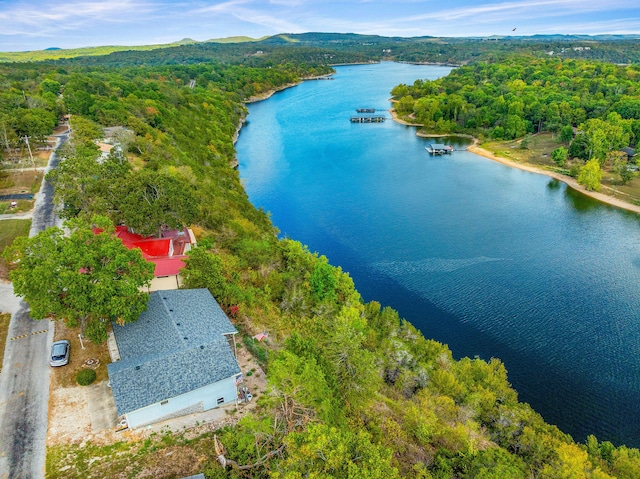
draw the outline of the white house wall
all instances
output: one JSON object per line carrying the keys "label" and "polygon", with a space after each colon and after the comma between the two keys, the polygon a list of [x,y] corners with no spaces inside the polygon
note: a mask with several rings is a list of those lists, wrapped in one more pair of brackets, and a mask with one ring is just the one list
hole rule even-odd
{"label": "white house wall", "polygon": [[[162,421],[170,418],[207,410],[223,405],[231,403],[237,400],[237,392],[234,376],[169,399],[125,414],[130,428],[134,428]],[[218,403],[219,398],[222,398],[224,402]]]}

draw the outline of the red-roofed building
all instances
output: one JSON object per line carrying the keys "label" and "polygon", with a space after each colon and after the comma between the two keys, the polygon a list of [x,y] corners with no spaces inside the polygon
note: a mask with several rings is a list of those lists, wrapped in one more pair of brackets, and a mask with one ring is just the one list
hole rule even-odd
{"label": "red-roofed building", "polygon": [[177,289],[181,286],[180,271],[185,265],[184,260],[186,254],[196,242],[193,232],[187,228],[183,230],[164,230],[160,238],[152,237],[145,237],[128,231],[127,226],[116,226],[116,235],[128,249],[139,248],[146,260],[155,264],[154,277],[148,291]]}

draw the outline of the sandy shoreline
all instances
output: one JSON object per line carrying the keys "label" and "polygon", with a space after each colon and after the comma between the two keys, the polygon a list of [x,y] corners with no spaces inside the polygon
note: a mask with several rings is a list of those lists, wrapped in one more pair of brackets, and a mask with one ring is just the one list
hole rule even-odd
{"label": "sandy shoreline", "polygon": [[[421,132],[417,132],[417,136],[426,137],[461,136],[473,139],[473,144],[466,149],[475,154],[502,164],[511,167],[538,174],[544,175],[565,183],[569,187],[601,202],[636,213],[640,214],[640,206],[625,201],[602,193],[587,190],[572,177],[543,169],[529,164],[519,163],[496,155],[489,151],[478,146],[479,140],[469,135],[445,134],[426,134]],[[403,125],[420,127],[424,125],[409,122],[399,119],[393,109],[390,110],[393,120]]]}
{"label": "sandy shoreline", "polygon": [[[519,163],[496,155],[489,151],[478,146],[479,140],[471,135],[461,134],[429,134],[418,131],[415,134],[422,137],[437,137],[456,136],[470,138],[473,140],[473,144],[466,149],[475,154],[513,168],[547,176],[562,182],[571,188],[579,192],[606,204],[640,214],[640,206],[636,205],[606,194],[587,190],[572,177],[543,169],[529,164]],[[297,85],[304,81],[318,78],[317,76],[312,78],[304,78],[300,82],[287,84],[259,95],[249,98],[245,103],[251,103],[265,100],[269,98],[277,92]],[[408,126],[422,127],[422,124],[414,123],[403,120],[398,117],[394,109],[388,110],[393,120],[398,123]],[[243,118],[239,124],[234,139],[234,145],[237,140],[240,131],[247,118]],[[332,74],[320,76],[329,78]]]}

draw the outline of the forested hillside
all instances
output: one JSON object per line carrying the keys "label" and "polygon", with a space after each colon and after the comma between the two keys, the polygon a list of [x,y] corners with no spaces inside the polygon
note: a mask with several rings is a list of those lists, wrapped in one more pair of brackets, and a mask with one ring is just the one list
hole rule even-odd
{"label": "forested hillside", "polygon": [[23,61],[53,61],[59,64],[108,65],[116,66],[133,65],[182,64],[211,61],[255,64],[264,53],[297,62],[317,62],[333,64],[352,62],[388,60],[423,63],[427,62],[438,63],[466,64],[482,59],[497,59],[515,53],[543,58],[550,56],[565,59],[572,58],[604,61],[619,64],[640,63],[640,51],[637,37],[630,35],[601,35],[597,36],[577,35],[496,36],[477,38],[453,37],[388,37],[373,35],[326,33],[304,33],[300,34],[281,34],[256,40],[247,38],[234,38],[197,42],[187,39],[170,44],[127,47],[97,47],[68,50],[56,49],[32,52],[15,52],[0,54],[0,62]]}
{"label": "forested hillside", "polygon": [[[499,61],[482,61],[453,70],[447,77],[434,81],[418,80],[412,85],[398,85],[393,90],[396,112],[401,116],[424,126],[425,131],[441,133],[469,133],[475,136],[503,140],[512,140],[536,133],[548,132],[555,133],[568,148],[561,146],[554,152],[554,160],[562,168],[561,172],[587,180],[581,181],[589,189],[600,189],[600,182],[591,180],[591,171],[599,178],[605,165],[619,174],[621,184],[625,184],[631,177],[626,155],[619,151],[625,148],[635,148],[640,138],[640,68],[637,64],[621,65],[583,60],[550,58],[538,59],[530,56],[520,55],[507,57]],[[526,148],[526,140],[520,145]]]}
{"label": "forested hillside", "polygon": [[[89,442],[48,449],[47,477],[145,477],[142,471],[156,471],[152,477],[182,477],[203,471],[208,478],[234,477],[467,478],[640,478],[640,451],[590,438],[580,445],[518,400],[500,360],[454,359],[447,346],[423,337],[413,326],[377,302],[364,303],[349,275],[293,239],[279,240],[267,215],[250,204],[233,166],[234,136],[246,114],[245,99],[297,82],[304,77],[328,73],[335,59],[368,60],[359,53],[288,45],[265,48],[253,45],[242,53],[233,45],[218,59],[215,50],[190,45],[160,52],[132,52],[55,64],[10,64],[0,67],[0,120],[8,143],[18,144],[23,135],[44,139],[64,113],[70,114],[74,134],[59,170],[50,175],[63,216],[87,222],[97,213],[114,221],[143,222],[133,194],[136,184],[162,191],[179,205],[186,190],[197,199],[197,209],[172,211],[175,219],[193,224],[200,244],[190,255],[185,276],[186,287],[207,287],[226,311],[236,311],[236,325],[246,337],[268,329],[268,344],[245,342],[266,371],[271,390],[253,413],[216,433],[232,466],[224,470],[217,461],[212,432],[195,437],[183,433],[138,443],[125,441],[111,446],[98,446]],[[437,82],[422,81],[394,90],[404,111],[451,130],[481,128],[495,135],[497,122],[517,116],[528,131],[535,128],[559,128],[610,113],[623,122],[634,102],[637,68],[586,62],[535,61],[513,58],[503,65],[486,63],[457,70],[448,78]],[[103,162],[94,143],[108,126],[123,126],[127,133],[119,139],[121,147]],[[195,458],[187,463],[167,459],[169,453]],[[431,119],[416,105],[434,105]],[[539,116],[528,118],[535,99]],[[163,461],[162,476],[150,465]],[[501,75],[510,82],[495,82],[495,75]]]}
{"label": "forested hillside", "polygon": [[526,56],[511,56],[498,62],[481,62],[455,69],[446,77],[435,81],[419,80],[412,85],[400,85],[393,90],[397,111],[401,114],[412,114],[416,121],[424,124],[427,129],[442,132],[469,131],[482,133],[498,139],[512,139],[530,133],[545,131],[559,132],[565,126],[577,126],[588,120],[606,117],[612,113],[617,114],[620,120],[626,120],[624,128],[630,135],[629,140],[634,146],[640,131],[640,100],[637,95],[640,88],[640,68],[636,65],[622,66],[606,63],[580,60],[536,59]]}

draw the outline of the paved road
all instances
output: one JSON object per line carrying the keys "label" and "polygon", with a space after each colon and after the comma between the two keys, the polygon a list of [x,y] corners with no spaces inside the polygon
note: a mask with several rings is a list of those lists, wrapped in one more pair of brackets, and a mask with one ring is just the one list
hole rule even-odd
{"label": "paved road", "polygon": [[[2,284],[0,288],[0,309],[7,310],[13,313],[11,320],[2,370],[0,374],[0,479],[36,479],[43,478],[45,474],[46,438],[48,423],[48,409],[50,370],[48,363],[49,350],[53,337],[53,324],[47,321],[36,321],[30,318],[28,306],[23,302],[16,299],[10,286]],[[53,188],[44,179],[33,212],[30,237],[50,226],[60,225],[54,211],[53,200]],[[58,159],[54,151],[51,156],[47,171],[57,165]],[[66,140],[66,136],[61,136],[56,147]]]}

